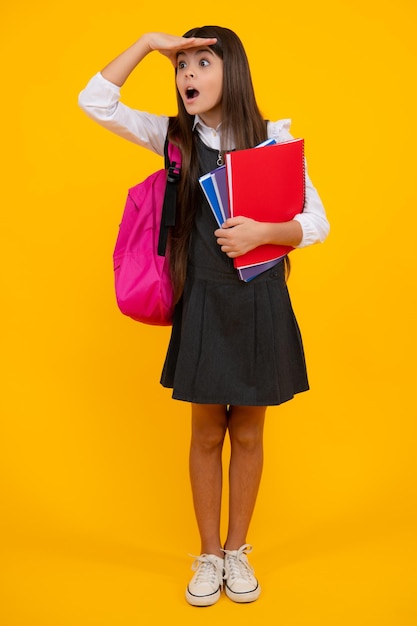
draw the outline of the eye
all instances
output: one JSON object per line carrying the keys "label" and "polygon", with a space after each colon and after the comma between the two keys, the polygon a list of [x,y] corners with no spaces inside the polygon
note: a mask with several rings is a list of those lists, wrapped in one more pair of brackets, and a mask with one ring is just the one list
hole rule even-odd
{"label": "eye", "polygon": [[185,61],[179,61],[178,64],[178,69],[183,69],[187,66],[186,65]]}
{"label": "eye", "polygon": [[201,59],[199,64],[201,65],[199,66],[206,67],[210,65],[210,62],[206,59]]}

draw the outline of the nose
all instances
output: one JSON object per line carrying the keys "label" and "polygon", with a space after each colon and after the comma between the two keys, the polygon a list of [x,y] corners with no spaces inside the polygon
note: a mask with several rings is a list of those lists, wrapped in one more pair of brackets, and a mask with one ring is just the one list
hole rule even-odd
{"label": "nose", "polygon": [[196,76],[194,69],[192,67],[188,67],[187,69],[186,76],[190,78],[195,78],[195,74]]}

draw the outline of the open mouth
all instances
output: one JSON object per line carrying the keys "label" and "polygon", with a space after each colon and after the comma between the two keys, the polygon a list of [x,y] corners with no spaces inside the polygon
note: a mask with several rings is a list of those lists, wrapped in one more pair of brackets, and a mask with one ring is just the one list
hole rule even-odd
{"label": "open mouth", "polygon": [[198,90],[195,89],[191,87],[188,87],[186,91],[186,97],[188,101],[194,100],[199,94]]}

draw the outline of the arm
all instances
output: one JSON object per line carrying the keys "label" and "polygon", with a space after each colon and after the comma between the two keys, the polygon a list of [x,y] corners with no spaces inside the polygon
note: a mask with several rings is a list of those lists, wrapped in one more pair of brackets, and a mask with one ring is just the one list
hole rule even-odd
{"label": "arm", "polygon": [[162,155],[168,124],[168,117],[155,115],[131,108],[120,102],[120,89],[132,72],[150,52],[157,51],[164,55],[175,65],[177,53],[180,49],[200,45],[207,45],[217,41],[212,39],[186,38],[160,33],[149,33],[144,35],[107,65],[101,71],[93,77],[79,95],[78,102],[82,110],[95,121],[112,132],[128,140]]}
{"label": "arm", "polygon": [[147,33],[142,36],[137,41],[108,64],[101,72],[102,76],[117,86],[121,87],[134,69],[145,57],[148,54],[153,51],[158,51],[169,59],[175,67],[177,54],[181,50],[198,46],[210,45],[216,42],[216,39],[191,38],[187,38],[161,33]]}
{"label": "arm", "polygon": [[112,61],[102,69],[101,74],[104,78],[120,88],[123,85],[131,73],[136,67],[151,51],[147,35],[144,35],[126,50],[119,55]]}
{"label": "arm", "polygon": [[329,233],[330,228],[322,202],[306,171],[306,198],[303,212],[296,215],[292,221],[277,223],[271,223],[259,222],[242,216],[227,219],[221,228],[215,231],[215,235],[222,250],[231,258],[237,257],[261,245],[267,244],[286,245],[296,248],[300,248],[324,241]]}
{"label": "arm", "polygon": [[221,248],[230,258],[238,257],[261,245],[267,244],[286,245],[296,248],[300,248],[324,241],[328,234],[330,227],[322,203],[310,180],[306,188],[306,201],[303,213],[296,215],[293,220],[287,222],[275,223],[260,222],[241,216],[229,219],[214,233]]}
{"label": "arm", "polygon": [[227,254],[231,259],[240,256],[261,245],[268,244],[286,245],[296,247],[301,243],[303,236],[302,228],[298,221],[294,220],[282,223],[273,223],[259,222],[243,216],[232,218],[228,218],[221,228],[216,230],[214,234],[217,238],[217,243],[221,246],[221,250]]}

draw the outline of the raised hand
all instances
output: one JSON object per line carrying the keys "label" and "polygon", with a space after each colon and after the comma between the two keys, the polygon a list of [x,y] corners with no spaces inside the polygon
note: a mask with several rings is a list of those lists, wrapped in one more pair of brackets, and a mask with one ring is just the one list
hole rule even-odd
{"label": "raised hand", "polygon": [[206,38],[192,37],[188,38],[158,32],[154,33],[148,33],[147,36],[149,49],[158,51],[165,56],[176,66],[176,58],[179,51],[197,47],[207,46],[215,44],[217,40],[216,38]]}
{"label": "raised hand", "polygon": [[214,44],[218,39],[212,38],[186,38],[169,34],[156,32],[144,34],[131,46],[119,55],[104,68],[101,73],[107,79],[117,85],[122,86],[135,67],[152,51],[157,51],[166,56],[176,67],[176,59],[179,51],[195,47],[206,46]]}

